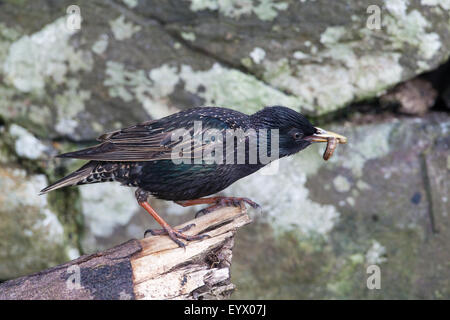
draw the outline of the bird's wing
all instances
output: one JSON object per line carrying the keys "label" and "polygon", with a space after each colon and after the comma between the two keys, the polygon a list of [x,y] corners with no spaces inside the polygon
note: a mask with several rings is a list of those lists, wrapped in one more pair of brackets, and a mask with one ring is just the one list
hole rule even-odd
{"label": "bird's wing", "polygon": [[197,157],[201,157],[206,152],[213,150],[216,144],[222,142],[215,138],[215,142],[207,141],[203,141],[203,134],[209,129],[216,129],[223,133],[230,126],[225,122],[216,118],[201,117],[202,126],[194,125],[194,121],[199,119],[192,119],[182,122],[181,126],[179,122],[161,119],[147,122],[104,134],[98,138],[101,143],[98,145],[77,151],[62,154],[57,157],[64,158],[74,158],[90,160],[109,161],[148,161],[168,159],[177,159]]}

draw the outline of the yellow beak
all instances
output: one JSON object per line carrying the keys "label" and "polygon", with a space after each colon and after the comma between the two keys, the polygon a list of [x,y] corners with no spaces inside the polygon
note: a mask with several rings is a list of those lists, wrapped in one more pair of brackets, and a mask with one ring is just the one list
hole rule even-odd
{"label": "yellow beak", "polygon": [[340,144],[345,144],[347,143],[347,139],[346,137],[330,131],[327,131],[323,129],[316,127],[317,133],[313,134],[310,138],[312,142],[328,142],[328,138],[329,138],[333,137],[337,139]]}

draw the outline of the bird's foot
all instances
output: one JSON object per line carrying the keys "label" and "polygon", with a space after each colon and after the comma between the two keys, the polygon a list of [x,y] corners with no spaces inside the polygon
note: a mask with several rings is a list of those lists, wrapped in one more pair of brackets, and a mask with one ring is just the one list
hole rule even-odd
{"label": "bird's foot", "polygon": [[[153,236],[160,235],[167,235],[167,233],[168,233],[166,229],[147,229],[144,233],[144,237],[146,237],[149,233]],[[194,224],[189,224],[184,227],[179,229],[175,229],[178,233],[184,232],[190,229],[196,225]]]}
{"label": "bird's foot", "polygon": [[212,212],[222,207],[228,207],[232,206],[236,207],[240,207],[241,210],[245,212],[246,208],[245,204],[249,204],[252,208],[257,209],[261,209],[261,206],[255,202],[247,198],[239,197],[215,197],[215,201],[216,203],[208,207],[198,211],[195,215],[195,218],[199,217],[198,216],[207,214]]}
{"label": "bird's foot", "polygon": [[180,229],[176,229],[169,227],[168,227],[161,229],[149,229],[145,231],[144,236],[145,238],[148,233],[149,233],[154,236],[157,235],[167,235],[180,247],[185,247],[185,244],[181,241],[178,239],[184,239],[182,240],[190,241],[201,240],[205,238],[209,238],[210,236],[206,234],[204,235],[195,235],[191,236],[183,234],[183,232],[184,232],[195,226],[195,224],[190,224]]}

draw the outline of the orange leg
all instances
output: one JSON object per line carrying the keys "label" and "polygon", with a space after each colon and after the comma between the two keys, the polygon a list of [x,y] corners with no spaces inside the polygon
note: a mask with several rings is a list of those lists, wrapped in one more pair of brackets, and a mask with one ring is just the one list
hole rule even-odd
{"label": "orange leg", "polygon": [[185,244],[178,239],[183,239],[189,241],[200,240],[210,236],[206,235],[195,235],[193,236],[185,235],[181,232],[183,232],[194,226],[194,224],[187,225],[187,226],[181,229],[177,230],[171,227],[165,220],[161,218],[158,214],[150,205],[146,200],[144,202],[141,194],[140,198],[136,192],[138,202],[140,206],[144,208],[162,227],[162,230],[152,230],[150,229],[145,231],[144,238],[147,233],[151,233],[153,235],[167,234],[177,245],[181,247],[185,247]]}
{"label": "orange leg", "polygon": [[245,210],[245,203],[249,204],[252,207],[256,209],[260,209],[260,206],[258,204],[247,198],[237,197],[231,197],[215,196],[217,197],[202,198],[190,200],[176,201],[176,203],[184,207],[201,204],[212,204],[212,205],[197,212],[195,215],[196,219],[200,215],[209,213],[221,207],[228,206],[235,206],[239,207],[243,210]]}

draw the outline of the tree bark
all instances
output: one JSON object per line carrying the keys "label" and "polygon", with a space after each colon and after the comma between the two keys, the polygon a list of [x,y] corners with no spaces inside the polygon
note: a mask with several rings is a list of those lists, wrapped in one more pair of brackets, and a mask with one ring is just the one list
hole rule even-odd
{"label": "tree bark", "polygon": [[191,235],[207,233],[211,237],[202,240],[186,243],[186,248],[180,248],[166,236],[153,236],[139,240],[133,239],[106,251],[84,256],[64,264],[27,276],[5,282],[0,285],[0,299],[201,299],[221,299],[228,298],[235,288],[230,279],[230,271],[234,236],[237,229],[251,222],[246,212],[234,207],[226,207],[175,227],[180,228],[195,222],[194,227],[184,233]]}

